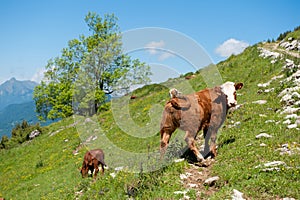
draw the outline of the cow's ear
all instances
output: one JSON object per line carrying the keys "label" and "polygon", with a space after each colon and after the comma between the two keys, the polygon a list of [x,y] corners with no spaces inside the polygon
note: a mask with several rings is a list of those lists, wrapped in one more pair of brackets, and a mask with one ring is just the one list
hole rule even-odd
{"label": "cow's ear", "polygon": [[242,88],[243,87],[243,83],[235,83],[235,89],[238,90]]}

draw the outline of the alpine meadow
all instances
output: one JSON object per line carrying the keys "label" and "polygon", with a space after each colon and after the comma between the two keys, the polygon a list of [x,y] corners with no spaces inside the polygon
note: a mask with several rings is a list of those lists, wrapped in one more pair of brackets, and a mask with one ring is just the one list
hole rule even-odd
{"label": "alpine meadow", "polygon": [[[102,17],[94,13],[89,13],[85,20],[91,32],[90,36],[81,35],[79,39],[70,40],[67,47],[63,49],[61,55],[48,61],[45,81],[35,87],[34,98],[40,119],[61,119],[51,125],[39,128],[41,134],[34,138],[23,141],[11,148],[0,148],[0,198],[13,199],[217,199],[300,199],[300,79],[300,27],[283,33],[275,40],[267,40],[248,47],[240,54],[231,56],[227,59],[215,65],[222,77],[223,81],[241,82],[245,85],[237,93],[237,107],[229,111],[223,125],[218,131],[217,144],[217,155],[214,159],[208,158],[202,163],[194,161],[192,153],[187,148],[183,137],[185,132],[178,130],[173,134],[163,163],[159,153],[160,142],[159,125],[164,105],[170,100],[169,91],[170,87],[178,88],[183,95],[192,93],[184,85],[190,85],[193,91],[199,91],[208,87],[202,75],[204,70],[209,70],[211,66],[170,79],[162,83],[150,84],[150,66],[123,53],[117,18],[113,14]],[[103,149],[107,166],[103,175],[99,172],[95,180],[91,177],[81,178],[80,169],[85,153],[92,148],[99,148]],[[203,147],[204,139],[201,131],[195,141],[200,152]],[[131,119],[138,128],[134,131],[136,135],[128,134],[127,128],[131,128]],[[125,94],[117,98],[107,99],[114,92]],[[131,92],[131,85],[145,85]],[[147,130],[148,124],[153,124],[154,130]],[[156,133],[144,138],[143,133]],[[125,119],[125,125],[120,124],[119,119]]]}

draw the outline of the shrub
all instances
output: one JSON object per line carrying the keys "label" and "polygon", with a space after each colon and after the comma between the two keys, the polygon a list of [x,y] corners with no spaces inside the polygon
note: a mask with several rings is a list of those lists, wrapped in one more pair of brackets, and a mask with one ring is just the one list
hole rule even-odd
{"label": "shrub", "polygon": [[0,149],[7,149],[12,148],[21,144],[29,140],[29,136],[32,131],[37,130],[41,133],[42,133],[42,128],[41,128],[39,123],[38,123],[34,125],[30,125],[26,120],[23,120],[22,123],[20,123],[16,124],[14,128],[12,130],[11,134],[12,136],[10,140],[7,136],[3,136],[1,140],[0,147]]}

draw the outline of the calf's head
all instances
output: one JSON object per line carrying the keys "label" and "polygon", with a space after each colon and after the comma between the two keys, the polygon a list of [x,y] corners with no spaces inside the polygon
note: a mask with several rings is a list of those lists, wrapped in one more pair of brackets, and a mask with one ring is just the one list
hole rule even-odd
{"label": "calf's head", "polygon": [[227,99],[227,105],[229,108],[233,107],[237,105],[236,95],[236,91],[242,88],[243,87],[243,83],[235,83],[231,82],[227,82],[223,84],[222,83],[221,88],[222,92],[226,95]]}
{"label": "calf's head", "polygon": [[83,168],[79,168],[80,172],[82,176],[82,178],[86,177],[88,174],[88,168],[81,167]]}

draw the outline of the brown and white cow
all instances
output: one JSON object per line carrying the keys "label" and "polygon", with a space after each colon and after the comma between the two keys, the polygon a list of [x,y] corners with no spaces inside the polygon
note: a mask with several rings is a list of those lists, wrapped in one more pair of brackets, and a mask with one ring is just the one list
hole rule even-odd
{"label": "brown and white cow", "polygon": [[[224,122],[229,108],[235,107],[237,105],[236,94],[236,90],[243,88],[243,83],[226,82],[220,86],[217,86],[213,88],[208,88],[192,94],[176,96],[177,95],[171,95],[172,98],[166,104],[164,109],[160,127],[161,139],[160,150],[161,148],[161,159],[166,151],[170,139],[173,132],[178,128],[186,132],[185,136],[185,140],[189,148],[195,155],[198,161],[202,161],[204,159],[202,155],[195,146],[195,139],[199,131],[203,130],[205,141],[205,145],[204,154],[212,153],[212,157],[216,157],[216,135],[218,130]],[[209,137],[211,139],[210,150],[209,147]]]}
{"label": "brown and white cow", "polygon": [[104,161],[104,154],[103,150],[99,149],[92,149],[94,150],[87,151],[85,154],[81,170],[82,177],[86,177],[88,174],[89,169],[93,175],[93,173],[95,169],[94,178],[96,178],[97,174],[99,171],[99,165],[101,165],[102,169],[102,176],[104,173],[104,166],[106,166],[105,162]]}

